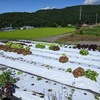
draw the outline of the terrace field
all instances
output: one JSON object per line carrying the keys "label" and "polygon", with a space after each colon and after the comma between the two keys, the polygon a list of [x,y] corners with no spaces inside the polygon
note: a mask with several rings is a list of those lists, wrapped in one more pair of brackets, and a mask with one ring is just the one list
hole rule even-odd
{"label": "terrace field", "polygon": [[69,36],[67,36],[61,37],[56,40],[56,42],[61,43],[65,43],[72,42],[76,43],[74,42],[85,41],[89,41],[93,42],[94,41],[98,41],[99,43],[100,39],[100,26],[93,26],[95,27],[91,26],[89,27],[83,27],[79,30],[81,31],[77,31]]}
{"label": "terrace field", "polygon": [[0,32],[0,39],[29,39],[34,40],[35,39],[44,38],[52,36],[60,35],[61,34],[65,34],[71,32],[75,30],[75,28],[34,28],[36,29],[24,30],[20,30],[5,32]]}

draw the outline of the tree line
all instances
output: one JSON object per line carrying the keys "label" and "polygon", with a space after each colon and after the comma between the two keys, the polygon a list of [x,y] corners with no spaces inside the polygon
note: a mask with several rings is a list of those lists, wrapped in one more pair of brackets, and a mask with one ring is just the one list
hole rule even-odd
{"label": "tree line", "polygon": [[[5,27],[9,27],[11,25],[14,27],[30,26],[39,27],[59,27],[57,26],[65,27],[69,24],[76,25],[78,23],[79,19],[80,9],[80,5],[78,6],[74,6],[68,7],[61,9],[53,9],[43,10],[39,10],[35,12],[30,13],[28,12],[18,12],[4,13],[0,14],[0,28]],[[100,23],[100,5],[81,5],[82,11],[81,21],[82,23],[91,24],[95,24],[96,22],[96,17],[97,17],[97,22]],[[97,14],[98,16],[96,16]]]}

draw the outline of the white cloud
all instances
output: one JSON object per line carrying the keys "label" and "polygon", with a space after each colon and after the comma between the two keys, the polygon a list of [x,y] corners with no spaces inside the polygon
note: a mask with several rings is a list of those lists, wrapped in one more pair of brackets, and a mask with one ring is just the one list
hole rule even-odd
{"label": "white cloud", "polygon": [[43,8],[40,9],[45,10],[50,9],[54,9],[56,7],[48,7],[50,6]]}
{"label": "white cloud", "polygon": [[96,5],[100,4],[100,0],[85,0],[84,3],[85,4],[86,4],[89,5],[87,4],[92,5]]}

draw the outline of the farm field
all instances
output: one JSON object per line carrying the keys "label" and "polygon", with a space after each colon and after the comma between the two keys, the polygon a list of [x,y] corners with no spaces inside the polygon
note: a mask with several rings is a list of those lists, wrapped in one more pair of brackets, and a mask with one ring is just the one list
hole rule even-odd
{"label": "farm field", "polygon": [[99,26],[95,26],[90,28],[83,28],[82,30],[82,34],[92,36],[100,36],[100,24]]}
{"label": "farm field", "polygon": [[20,30],[5,32],[0,32],[0,39],[29,39],[34,40],[35,39],[44,38],[52,36],[54,36],[67,33],[71,32],[75,30],[75,28],[34,28],[36,29],[24,30]]}
{"label": "farm field", "polygon": [[96,41],[100,42],[100,26],[92,26],[90,27],[82,27],[80,31],[81,32],[77,32],[77,31],[73,34],[69,36],[67,36],[61,37],[56,40],[56,42],[61,43],[75,42],[79,42],[80,40],[80,42],[85,41],[89,42],[88,41],[92,42]]}
{"label": "farm field", "polygon": [[[12,72],[13,77],[21,79],[15,84],[19,87],[14,94],[15,96],[20,97],[24,100],[31,100],[31,98],[36,98],[36,100],[95,100],[95,98],[100,99],[100,53],[98,50],[94,50],[94,48],[90,50],[88,50],[88,54],[82,55],[81,56],[79,45],[78,48],[73,48],[73,45],[60,45],[55,43],[51,45],[56,45],[57,51],[52,50],[48,49],[51,44],[52,43],[43,42],[31,41],[21,40],[19,41],[11,41],[14,43],[21,43],[21,44],[29,46],[32,53],[28,55],[19,54],[17,53],[0,50],[0,67],[4,67],[8,68],[6,70],[10,69]],[[96,75],[94,79],[87,77],[83,75],[83,76],[76,77],[73,73],[75,69],[79,68],[80,67],[85,70],[92,70],[99,74]],[[68,61],[64,63],[60,62],[59,59],[62,55],[66,55],[68,57]],[[66,69],[71,68],[72,70],[71,72]],[[0,42],[0,45],[4,45],[4,43]],[[2,73],[2,70],[0,70],[0,73]],[[42,46],[39,44],[43,44]],[[57,47],[58,45],[60,49]],[[21,72],[20,73],[20,74],[17,73]]]}

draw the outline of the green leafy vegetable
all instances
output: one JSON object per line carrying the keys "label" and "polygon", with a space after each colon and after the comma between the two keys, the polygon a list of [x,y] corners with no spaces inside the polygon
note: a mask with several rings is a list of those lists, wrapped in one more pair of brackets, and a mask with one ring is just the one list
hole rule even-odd
{"label": "green leafy vegetable", "polygon": [[89,68],[86,72],[85,70],[85,77],[86,77],[94,81],[97,81],[97,79],[96,79],[99,74],[97,72],[90,69]]}
{"label": "green leafy vegetable", "polygon": [[82,55],[88,55],[89,54],[88,50],[84,49],[81,49],[79,53]]}
{"label": "green leafy vegetable", "polygon": [[69,67],[66,71],[66,72],[70,72],[71,74],[72,70],[71,67],[70,69]]}

